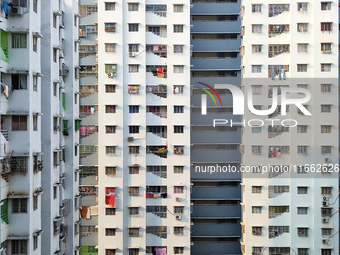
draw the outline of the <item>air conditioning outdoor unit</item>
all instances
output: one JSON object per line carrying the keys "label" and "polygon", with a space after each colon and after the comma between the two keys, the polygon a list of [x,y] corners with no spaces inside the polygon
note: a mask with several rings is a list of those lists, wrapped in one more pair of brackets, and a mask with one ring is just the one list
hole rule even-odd
{"label": "air conditioning outdoor unit", "polygon": [[323,201],[322,204],[324,207],[328,207],[329,203],[327,200],[325,201]]}
{"label": "air conditioning outdoor unit", "polygon": [[129,57],[131,58],[133,58],[137,55],[133,52],[129,52]]}
{"label": "air conditioning outdoor unit", "polygon": [[182,215],[175,215],[175,219],[180,221],[182,219]]}
{"label": "air conditioning outdoor unit", "polygon": [[329,243],[328,242],[328,239],[322,239],[322,243],[325,244]]}
{"label": "air conditioning outdoor unit", "polygon": [[329,223],[329,218],[322,218],[322,223]]}
{"label": "air conditioning outdoor unit", "polygon": [[22,7],[18,6],[12,6],[11,11],[12,15],[15,16],[22,16],[24,12]]}
{"label": "air conditioning outdoor unit", "polygon": [[108,73],[108,78],[112,78],[117,76],[117,74],[115,73]]}
{"label": "air conditioning outdoor unit", "polygon": [[331,159],[329,158],[325,158],[325,163],[331,163]]}
{"label": "air conditioning outdoor unit", "polygon": [[181,202],[181,198],[180,197],[176,197],[176,202]]}
{"label": "air conditioning outdoor unit", "polygon": [[128,137],[128,142],[133,142],[134,141],[134,137]]}

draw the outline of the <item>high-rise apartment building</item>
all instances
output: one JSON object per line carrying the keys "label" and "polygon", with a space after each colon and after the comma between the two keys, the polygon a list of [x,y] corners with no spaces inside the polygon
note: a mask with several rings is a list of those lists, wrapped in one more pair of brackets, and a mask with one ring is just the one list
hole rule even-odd
{"label": "high-rise apartment building", "polygon": [[[243,1],[241,9],[242,21],[241,33],[243,37],[241,50],[242,58],[242,83],[244,92],[248,92],[247,97],[253,97],[254,110],[265,110],[272,107],[274,98],[278,98],[278,106],[274,112],[262,116],[253,114],[246,108],[244,117],[245,125],[241,150],[243,158],[242,164],[247,167],[251,167],[251,172],[243,175],[242,228],[242,253],[247,254],[319,254],[323,255],[338,254],[339,231],[338,204],[338,176],[329,165],[338,164],[338,2],[294,1],[284,1],[272,3],[271,1]],[[306,115],[294,105],[282,105],[281,101],[286,95],[285,89],[299,89],[299,92],[288,93],[288,98],[305,98],[305,89],[311,93],[311,98],[302,104],[312,115]],[[260,119],[266,123],[263,127],[247,125],[250,119]],[[317,164],[327,164],[320,171],[312,175],[311,171],[321,169]],[[268,173],[268,165],[272,166],[273,171]],[[261,124],[260,120],[251,124]],[[286,126],[297,124],[294,128]],[[282,114],[285,109],[287,114]]]}
{"label": "high-rise apartment building", "polygon": [[94,1],[80,1],[80,26],[79,31],[81,38],[80,82],[82,94],[80,110],[82,118],[80,133],[82,137],[80,150],[81,162],[81,181],[80,186],[82,219],[80,229],[80,251],[92,251],[99,254],[190,254],[190,248],[190,36],[190,2],[175,0],[161,3],[150,2]]}
{"label": "high-rise apartment building", "polygon": [[[240,225],[241,211],[241,188],[240,184],[241,175],[237,173],[218,172],[217,167],[229,166],[239,168],[241,159],[239,148],[241,141],[241,127],[212,127],[213,119],[233,118],[237,121],[241,120],[240,116],[232,117],[232,99],[229,91],[224,89],[216,89],[221,98],[223,106],[218,102],[217,107],[210,98],[207,103],[207,115],[201,115],[201,95],[207,93],[200,88],[204,88],[214,94],[214,92],[201,83],[215,87],[215,84],[231,84],[240,85],[241,77],[240,68],[241,62],[239,50],[241,44],[240,31],[241,22],[239,16],[241,1],[193,0],[191,12],[191,43],[192,47],[191,70],[191,84],[192,88],[191,105],[191,163],[192,167],[191,174],[192,191],[191,200],[192,206],[191,223],[191,254],[195,255],[222,254],[240,254],[240,245],[241,229]],[[207,169],[211,169],[215,166],[216,172],[211,174]]]}
{"label": "high-rise apartment building", "polygon": [[[78,159],[72,155],[77,141],[74,129],[74,116],[78,116],[78,106],[73,106],[74,93],[78,88],[77,82],[72,77],[66,78],[62,75],[64,67],[68,66],[70,75],[74,66],[78,61],[77,53],[74,49],[77,27],[72,23],[78,8],[76,1],[43,1],[14,0],[10,1],[1,1],[0,21],[1,77],[1,133],[0,137],[1,177],[1,248],[0,254],[73,254],[78,244],[77,238],[73,233],[74,221],[79,213],[74,208],[74,196],[78,186],[74,179],[74,170],[78,168]],[[60,132],[61,118],[69,121],[68,137]],[[71,156],[62,157],[62,151],[69,151]],[[67,105],[64,111],[64,101]],[[59,120],[54,122],[56,116]]]}

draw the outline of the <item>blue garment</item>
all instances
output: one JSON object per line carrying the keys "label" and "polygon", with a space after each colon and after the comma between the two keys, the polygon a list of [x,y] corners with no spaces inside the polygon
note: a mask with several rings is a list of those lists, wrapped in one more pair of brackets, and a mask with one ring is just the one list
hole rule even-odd
{"label": "blue garment", "polygon": [[3,2],[3,6],[5,14],[5,18],[8,19],[8,4],[6,0]]}

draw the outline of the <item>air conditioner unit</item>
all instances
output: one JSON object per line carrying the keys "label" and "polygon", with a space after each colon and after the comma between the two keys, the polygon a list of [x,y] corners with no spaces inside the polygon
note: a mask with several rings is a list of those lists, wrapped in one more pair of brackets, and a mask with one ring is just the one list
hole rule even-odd
{"label": "air conditioner unit", "polygon": [[180,221],[182,219],[182,215],[175,215],[175,219]]}
{"label": "air conditioner unit", "polygon": [[331,159],[329,158],[325,158],[325,163],[331,163]]}
{"label": "air conditioner unit", "polygon": [[128,142],[133,142],[134,141],[134,137],[128,137]]}
{"label": "air conditioner unit", "polygon": [[327,196],[323,196],[323,201],[328,201],[328,197]]}
{"label": "air conditioner unit", "polygon": [[112,78],[117,76],[117,74],[115,73],[108,73],[108,78]]}
{"label": "air conditioner unit", "polygon": [[12,15],[15,16],[22,16],[24,12],[23,8],[19,6],[12,6],[11,11]]}
{"label": "air conditioner unit", "polygon": [[324,207],[328,207],[329,203],[327,200],[325,201],[323,201],[322,204]]}
{"label": "air conditioner unit", "polygon": [[176,197],[176,202],[181,202],[181,198],[180,197]]}
{"label": "air conditioner unit", "polygon": [[133,52],[129,52],[129,56],[130,58],[134,58],[136,55],[137,54]]}
{"label": "air conditioner unit", "polygon": [[329,218],[322,218],[322,223],[329,223]]}
{"label": "air conditioner unit", "polygon": [[328,243],[328,239],[322,239],[322,244],[327,244]]}

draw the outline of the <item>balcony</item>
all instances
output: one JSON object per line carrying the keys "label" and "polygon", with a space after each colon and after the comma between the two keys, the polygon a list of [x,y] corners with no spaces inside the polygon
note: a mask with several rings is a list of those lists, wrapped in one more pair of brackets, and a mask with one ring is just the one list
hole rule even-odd
{"label": "balcony", "polygon": [[167,66],[165,65],[147,65],[146,68],[146,72],[151,72],[153,76],[160,78],[167,78]]}
{"label": "balcony", "polygon": [[146,186],[146,198],[167,198],[167,186]]}
{"label": "balcony", "polygon": [[97,196],[98,194],[98,187],[96,186],[79,186],[79,194],[84,197],[85,196]]}
{"label": "balcony", "polygon": [[146,212],[149,213],[151,213],[156,216],[160,218],[167,218],[167,206],[147,206],[146,208]]}
{"label": "balcony", "polygon": [[161,58],[167,58],[167,45],[146,45],[146,51],[147,53],[151,53],[155,55],[160,57]]}
{"label": "balcony", "polygon": [[291,254],[290,249],[291,251],[290,247],[269,247],[269,255],[289,255]]}
{"label": "balcony", "polygon": [[284,193],[289,193],[289,186],[269,186],[268,189],[268,198],[274,198]]}
{"label": "balcony", "polygon": [[271,44],[269,45],[268,46],[269,50],[268,51],[268,58],[272,58],[284,53],[289,53],[290,51],[290,45],[288,44],[279,44],[275,45]]}
{"label": "balcony", "polygon": [[162,98],[167,98],[167,86],[165,84],[161,84],[159,85],[147,85],[146,88],[146,94],[152,94]]}
{"label": "balcony", "polygon": [[286,72],[289,72],[289,65],[269,65],[268,68],[268,78],[272,78],[274,81],[274,79],[277,75],[279,78],[279,80],[286,80]]}
{"label": "balcony", "polygon": [[277,217],[285,213],[289,213],[289,206],[269,206],[269,219],[272,219]]}
{"label": "balcony", "polygon": [[290,154],[290,147],[288,146],[269,146],[268,154],[268,158],[276,158],[278,159],[282,156],[280,155],[286,154]]}
{"label": "balcony", "polygon": [[81,85],[79,86],[80,98],[85,98],[91,95],[98,93],[98,86],[96,85]]}
{"label": "balcony", "polygon": [[270,38],[278,36],[284,33],[288,33],[290,32],[290,28],[288,24],[284,25],[269,25],[268,30],[268,37]]}
{"label": "balcony", "polygon": [[82,118],[84,118],[88,116],[97,114],[98,112],[98,105],[80,105],[79,108],[79,116]]}
{"label": "balcony", "polygon": [[146,12],[152,13],[160,17],[167,17],[167,5],[165,4],[146,4]]}
{"label": "balcony", "polygon": [[157,116],[161,118],[167,118],[167,106],[147,106],[146,108],[146,112],[148,113],[152,113],[152,114]]}
{"label": "balcony", "polygon": [[157,236],[163,239],[166,239],[167,237],[167,226],[146,226],[146,233],[152,234]]}
{"label": "balcony", "polygon": [[98,74],[97,65],[82,65],[81,67],[80,65],[79,74],[81,78],[83,78],[89,75],[95,74],[96,75]]}
{"label": "balcony", "polygon": [[146,27],[146,31],[149,33],[151,33],[159,37],[163,38],[167,38],[167,26],[165,25],[147,25]]}
{"label": "balcony", "polygon": [[289,226],[269,226],[268,231],[269,235],[269,239],[275,238],[285,233],[289,233]]}
{"label": "balcony", "polygon": [[268,17],[274,17],[279,15],[285,12],[289,12],[290,8],[290,5],[288,4],[269,4]]}
{"label": "balcony", "polygon": [[81,145],[80,144],[79,149],[80,158],[84,158],[90,155],[98,153],[98,146],[94,145]]}
{"label": "balcony", "polygon": [[161,138],[167,138],[167,126],[147,126],[147,130],[146,131],[147,133],[151,133]]}
{"label": "balcony", "polygon": [[273,125],[275,126],[268,126],[268,138],[273,138],[278,136],[284,133],[288,133],[289,131],[289,127],[285,127],[277,125]]}
{"label": "balcony", "polygon": [[89,125],[83,126],[84,125],[80,126],[80,138],[84,138],[89,136],[93,134],[98,132],[98,126],[94,125]]}
{"label": "balcony", "polygon": [[146,153],[149,154],[153,154],[159,157],[163,158],[167,158],[168,151],[167,146],[146,146]]}

